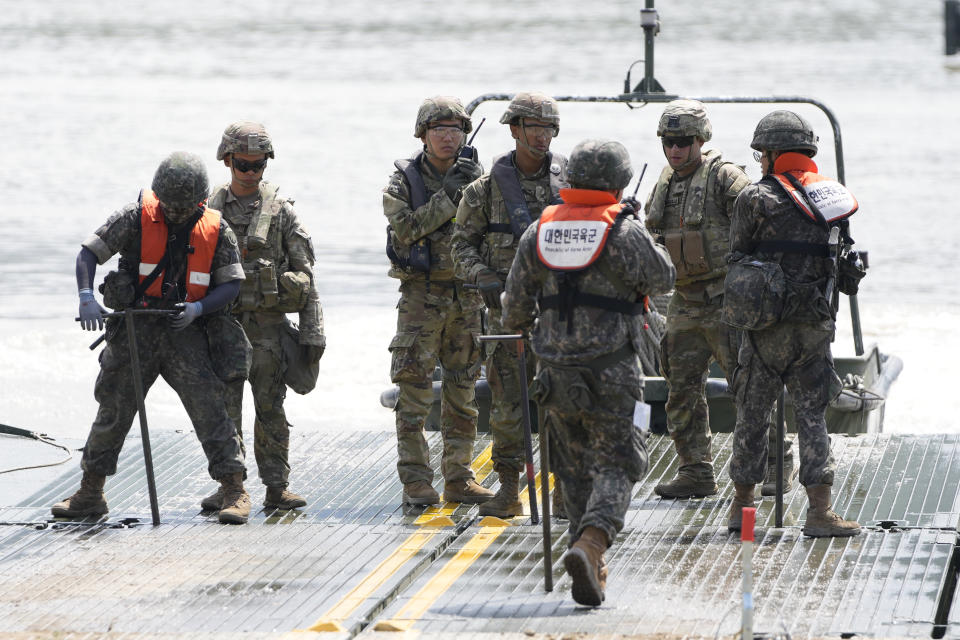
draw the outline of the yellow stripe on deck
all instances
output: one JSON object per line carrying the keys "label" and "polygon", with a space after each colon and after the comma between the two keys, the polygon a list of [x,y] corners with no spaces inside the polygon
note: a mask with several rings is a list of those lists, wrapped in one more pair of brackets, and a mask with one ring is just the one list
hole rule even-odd
{"label": "yellow stripe on deck", "polygon": [[[430,608],[433,604],[483,553],[505,529],[512,524],[508,521],[489,516],[480,520],[480,529],[397,613],[394,618],[376,623],[374,631],[408,631]],[[525,511],[529,512],[529,497],[525,490],[520,500],[525,506]],[[535,479],[538,502],[541,496],[540,474]],[[552,473],[549,478],[549,486],[554,486]]]}
{"label": "yellow stripe on deck", "polygon": [[[437,528],[453,526],[455,522],[449,517],[460,503],[445,503],[442,508],[429,507],[414,523],[423,529],[412,534],[368,575],[310,627],[306,631],[319,632],[344,632],[348,630],[341,625],[353,612],[408,561],[418,553],[437,533]],[[491,451],[493,447],[491,443],[480,453],[471,465],[479,483],[492,471]]]}

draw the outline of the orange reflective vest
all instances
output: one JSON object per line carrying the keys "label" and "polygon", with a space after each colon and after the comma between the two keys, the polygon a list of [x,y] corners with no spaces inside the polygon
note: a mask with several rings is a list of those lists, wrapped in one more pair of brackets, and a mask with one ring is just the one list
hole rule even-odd
{"label": "orange reflective vest", "polygon": [[560,196],[566,204],[552,205],[545,208],[538,219],[537,240],[537,254],[542,263],[552,270],[567,271],[581,270],[593,263],[601,255],[609,232],[622,208],[613,195],[607,192],[581,189],[560,189]]}
{"label": "orange reflective vest", "polygon": [[[787,152],[778,156],[774,164],[774,170],[771,176],[778,181],[802,212],[815,221],[819,221],[818,210],[827,224],[849,217],[858,210],[859,205],[852,193],[843,185],[837,181],[817,173],[818,167],[812,159],[803,154],[795,152]],[[810,203],[815,207],[816,211],[811,208]]]}
{"label": "orange reflective vest", "polygon": [[[186,300],[191,302],[199,300],[205,296],[211,280],[211,268],[219,236],[221,213],[206,207],[204,213],[192,229],[189,244],[193,251],[187,254]],[[164,216],[159,207],[159,201],[153,191],[144,189],[142,196],[141,219],[141,241],[139,279],[141,283],[153,272],[164,256],[168,240],[168,229]],[[163,297],[163,273],[150,284],[145,292],[146,296],[159,298]]]}

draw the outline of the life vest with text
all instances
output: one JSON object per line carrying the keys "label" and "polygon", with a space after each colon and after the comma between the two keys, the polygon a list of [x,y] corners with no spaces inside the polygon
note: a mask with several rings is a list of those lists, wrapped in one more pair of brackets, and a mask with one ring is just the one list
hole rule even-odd
{"label": "life vest with text", "polygon": [[[219,211],[205,208],[204,212],[192,229],[188,246],[193,250],[187,252],[186,300],[191,302],[199,300],[205,296],[210,284],[212,264],[219,236],[221,215]],[[139,276],[139,282],[143,282],[153,271],[165,256],[168,240],[168,226],[159,205],[159,201],[153,191],[144,189],[142,196],[141,217],[141,242]],[[149,286],[145,292],[147,297],[163,298],[163,272]]]}
{"label": "life vest with text", "polygon": [[802,212],[815,222],[828,224],[842,220],[854,214],[859,208],[858,202],[851,192],[838,181],[819,174],[817,165],[812,159],[803,154],[795,152],[787,152],[778,156],[774,164],[774,171],[771,175],[783,188]]}

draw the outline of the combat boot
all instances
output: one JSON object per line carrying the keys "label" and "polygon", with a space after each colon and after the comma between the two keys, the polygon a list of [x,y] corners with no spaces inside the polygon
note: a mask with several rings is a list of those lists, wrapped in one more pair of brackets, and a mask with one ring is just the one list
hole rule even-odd
{"label": "combat boot", "polygon": [[247,522],[251,508],[251,500],[243,485],[243,475],[241,471],[227,475],[220,479],[223,498],[219,514],[219,523],[242,524]]}
{"label": "combat boot", "polygon": [[429,482],[423,480],[404,484],[403,489],[403,495],[402,499],[404,503],[414,505],[425,505],[438,504],[440,501],[440,496]]}
{"label": "combat boot", "polygon": [[589,606],[599,606],[605,598],[606,564],[603,555],[608,546],[606,535],[601,529],[587,525],[580,536],[563,557],[564,566],[573,583],[572,588],[572,596],[577,603]]}
{"label": "combat boot", "polygon": [[[776,457],[768,457],[767,472],[761,488],[761,496],[772,496],[776,495]],[[787,451],[784,456],[783,467],[783,479],[784,483],[783,494],[790,492],[793,488],[793,479],[795,472],[794,459],[791,451]]]}
{"label": "combat boot", "polygon": [[284,510],[289,510],[306,506],[307,502],[304,498],[287,490],[285,487],[267,487],[263,506]]}
{"label": "combat boot", "polygon": [[493,516],[501,518],[507,518],[522,515],[523,507],[519,499],[519,472],[509,471],[499,472],[500,486],[494,497],[480,506],[478,515],[485,516]]}
{"label": "combat boot", "polygon": [[728,532],[737,532],[741,531],[742,525],[742,509],[745,507],[755,507],[755,484],[744,485],[735,483],[735,495],[730,507],[728,523]]}
{"label": "combat boot", "polygon": [[103,491],[106,478],[105,476],[84,472],[81,481],[80,488],[70,497],[53,505],[51,509],[53,516],[73,518],[91,515],[102,515],[108,513],[108,508]]}
{"label": "combat boot", "polygon": [[200,504],[203,511],[219,511],[222,504],[223,494],[222,487],[218,487],[214,493],[202,499]]}
{"label": "combat boot", "polygon": [[694,497],[705,497],[717,494],[719,489],[715,480],[711,464],[702,464],[682,465],[676,477],[671,481],[660,483],[654,489],[655,493],[664,498],[682,499]]}
{"label": "combat boot", "polygon": [[555,483],[551,502],[552,510],[552,515],[559,519],[568,519],[565,507],[562,486],[558,477],[554,474]]}
{"label": "combat boot", "polygon": [[831,485],[822,484],[806,487],[809,503],[807,514],[803,529],[804,534],[813,537],[845,537],[857,535],[861,532],[859,522],[845,520],[832,510],[831,499]]}
{"label": "combat boot", "polygon": [[472,478],[467,478],[446,482],[444,488],[444,500],[447,502],[455,502],[465,504],[479,504],[484,503],[490,500],[495,496],[494,492],[480,485]]}

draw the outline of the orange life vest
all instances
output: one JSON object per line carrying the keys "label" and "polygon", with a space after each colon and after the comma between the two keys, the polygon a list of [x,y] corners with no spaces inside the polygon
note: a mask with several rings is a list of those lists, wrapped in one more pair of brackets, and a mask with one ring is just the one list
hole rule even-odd
{"label": "orange life vest", "polygon": [[[205,207],[204,213],[192,229],[189,244],[194,251],[187,254],[186,300],[191,302],[199,300],[204,297],[210,284],[212,264],[219,236],[221,213]],[[168,239],[168,228],[157,197],[151,190],[144,189],[142,196],[141,221],[141,242],[139,276],[139,282],[143,282],[161,261],[165,253]],[[159,298],[163,296],[162,288],[163,273],[150,284],[145,292],[146,296]]]}
{"label": "orange life vest", "polygon": [[537,240],[538,257],[544,265],[553,270],[572,271],[584,269],[599,257],[604,247],[609,232],[622,208],[613,195],[607,192],[581,189],[560,189],[560,196],[566,204],[552,205],[545,208],[538,219]]}
{"label": "orange life vest", "polygon": [[817,173],[818,167],[812,159],[803,154],[795,152],[786,152],[777,157],[772,175],[783,187],[800,209],[814,221],[819,221],[817,214],[808,204],[808,199],[822,215],[826,224],[849,217],[858,210],[859,205],[852,193],[843,185],[837,181]]}

